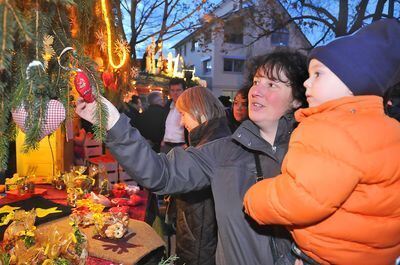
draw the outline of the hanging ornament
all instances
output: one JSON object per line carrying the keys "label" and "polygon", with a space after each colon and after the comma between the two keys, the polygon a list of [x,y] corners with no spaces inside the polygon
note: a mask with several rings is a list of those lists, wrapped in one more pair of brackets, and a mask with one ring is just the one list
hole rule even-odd
{"label": "hanging ornament", "polygon": [[[44,138],[45,136],[49,135],[55,131],[65,119],[65,109],[62,103],[56,100],[50,100],[47,104],[46,118],[43,124],[41,129],[40,140]],[[20,107],[12,111],[12,116],[14,121],[18,127],[25,133],[26,129],[25,124],[28,114],[26,111],[24,106],[20,106]]]}
{"label": "hanging ornament", "polygon": [[131,66],[130,73],[130,77],[134,79],[136,79],[138,77],[139,73],[139,69],[137,67],[133,66],[132,68]]}
{"label": "hanging ornament", "polygon": [[113,73],[111,72],[103,72],[102,77],[103,83],[105,88],[108,88],[106,89],[117,91],[118,85],[117,86],[118,81],[119,80],[115,78]]}
{"label": "hanging ornament", "polygon": [[82,98],[83,98],[85,102],[90,103],[94,101],[94,96],[92,90],[92,89],[89,78],[88,77],[83,71],[79,69],[81,71],[77,71],[74,81],[75,88]]}
{"label": "hanging ornament", "polygon": [[124,55],[122,54],[129,54],[130,50],[130,47],[128,42],[124,40],[117,40],[115,44],[115,52],[120,58]]}
{"label": "hanging ornament", "polygon": [[100,49],[100,51],[105,52],[106,52],[107,48],[107,45],[106,38],[105,34],[102,29],[99,29],[95,34],[95,36],[97,40],[97,44]]}
{"label": "hanging ornament", "polygon": [[[110,19],[108,13],[106,0],[101,0],[101,6],[104,20],[106,24],[107,34],[107,49],[109,62],[111,66],[115,69],[118,69],[122,67],[125,63],[128,57],[129,51],[129,50],[124,49],[120,49],[121,54],[120,52],[119,56],[120,60],[118,64],[116,64],[113,57],[112,46],[111,25]],[[116,48],[119,49],[118,47]],[[118,41],[117,44],[118,45]]]}
{"label": "hanging ornament", "polygon": [[106,88],[110,86],[114,81],[114,74],[111,72],[103,72],[102,77],[103,83]]}
{"label": "hanging ornament", "polygon": [[89,78],[86,73],[81,70],[82,69],[66,67],[61,64],[61,58],[66,52],[71,51],[74,49],[72,47],[68,47],[63,50],[58,58],[58,62],[61,68],[68,71],[72,71],[76,72],[76,74],[74,78],[74,85],[76,90],[79,94],[84,100],[84,101],[88,103],[92,103],[95,99],[93,93],[93,91]]}
{"label": "hanging ornament", "polygon": [[47,69],[48,67],[48,62],[52,59],[55,54],[55,52],[52,46],[54,41],[54,37],[49,35],[45,35],[43,39],[43,52],[42,56],[44,63],[44,68]]}

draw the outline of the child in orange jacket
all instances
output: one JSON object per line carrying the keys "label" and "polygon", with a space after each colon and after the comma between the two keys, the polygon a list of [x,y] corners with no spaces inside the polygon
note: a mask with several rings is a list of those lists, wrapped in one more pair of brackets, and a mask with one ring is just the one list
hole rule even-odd
{"label": "child in orange jacket", "polygon": [[309,108],[298,110],[295,115],[300,124],[291,136],[288,152],[282,166],[282,174],[275,178],[270,178],[259,182],[247,191],[244,200],[245,211],[260,224],[283,224],[290,230],[296,243],[288,255],[292,258],[301,258],[305,264],[319,263],[324,264],[394,264],[396,259],[400,254],[400,123],[385,115],[382,98],[389,88],[400,81],[400,23],[393,19],[383,19],[361,29],[352,35],[339,38],[324,46],[315,48],[309,56],[309,79],[304,82]]}

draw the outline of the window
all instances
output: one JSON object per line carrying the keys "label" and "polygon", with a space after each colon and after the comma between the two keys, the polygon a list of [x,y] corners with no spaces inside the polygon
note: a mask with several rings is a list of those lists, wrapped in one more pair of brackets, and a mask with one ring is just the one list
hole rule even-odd
{"label": "window", "polygon": [[186,56],[187,50],[187,46],[185,42],[183,45],[183,52],[184,56]]}
{"label": "window", "polygon": [[184,77],[187,80],[191,80],[195,71],[195,66],[193,65],[191,65],[183,69]]}
{"label": "window", "polygon": [[224,42],[229,43],[239,44],[243,44],[243,21],[241,18],[237,18],[229,21],[226,21],[224,27]]}
{"label": "window", "polygon": [[191,51],[197,51],[199,47],[199,45],[198,40],[194,39],[192,40]]}
{"label": "window", "polygon": [[204,74],[209,73],[210,73],[212,69],[211,60],[212,59],[206,59],[208,60],[204,60],[203,63],[203,72]]}
{"label": "window", "polygon": [[224,72],[233,72],[242,73],[244,69],[244,64],[245,60],[241,59],[236,59],[224,58]]}
{"label": "window", "polygon": [[289,42],[289,30],[286,28],[282,28],[271,34],[271,44],[274,46],[288,46]]}
{"label": "window", "polygon": [[209,30],[206,30],[204,33],[204,44],[208,44],[211,43],[212,39],[212,32],[209,28]]}

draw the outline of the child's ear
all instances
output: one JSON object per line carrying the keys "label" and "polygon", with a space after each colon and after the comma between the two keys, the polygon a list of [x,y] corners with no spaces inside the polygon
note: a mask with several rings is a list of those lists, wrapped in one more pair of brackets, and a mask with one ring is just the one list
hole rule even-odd
{"label": "child's ear", "polygon": [[296,100],[293,100],[291,104],[293,109],[299,109],[297,108],[301,107],[302,104],[301,103],[299,100],[295,99]]}

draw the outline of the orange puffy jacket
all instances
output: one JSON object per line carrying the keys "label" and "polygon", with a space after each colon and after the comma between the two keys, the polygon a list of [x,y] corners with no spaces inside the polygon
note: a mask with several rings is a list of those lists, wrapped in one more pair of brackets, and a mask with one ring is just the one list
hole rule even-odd
{"label": "orange puffy jacket", "polygon": [[275,178],[264,180],[256,184],[247,191],[244,202],[246,212],[260,224],[285,224],[291,232],[298,246],[310,257],[322,264],[362,264],[393,265],[396,257],[400,255],[400,123],[384,115],[382,98],[375,96],[354,96],[327,102],[317,107],[302,109],[296,112],[296,119],[301,123],[291,136],[289,149],[282,166],[282,174]]}

